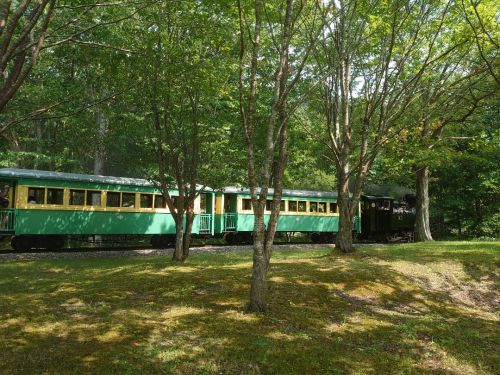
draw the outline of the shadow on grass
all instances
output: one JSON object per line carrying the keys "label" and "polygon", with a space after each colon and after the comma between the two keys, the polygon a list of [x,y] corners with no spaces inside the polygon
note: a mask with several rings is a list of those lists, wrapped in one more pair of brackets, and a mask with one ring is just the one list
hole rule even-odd
{"label": "shadow on grass", "polygon": [[[395,374],[408,373],[431,374],[494,374],[498,369],[498,320],[488,312],[476,311],[457,304],[446,292],[429,290],[404,273],[396,271],[388,262],[401,260],[404,255],[379,255],[377,250],[350,257],[324,257],[328,250],[313,252],[277,252],[269,274],[269,313],[265,315],[243,314],[247,300],[251,261],[250,254],[195,256],[185,265],[171,266],[163,259],[135,259],[27,262],[1,265],[0,293],[4,296],[0,304],[0,373],[5,374],[15,373],[130,374],[221,374]],[[480,267],[475,272],[480,279],[484,269]],[[458,262],[471,260],[462,254]]]}

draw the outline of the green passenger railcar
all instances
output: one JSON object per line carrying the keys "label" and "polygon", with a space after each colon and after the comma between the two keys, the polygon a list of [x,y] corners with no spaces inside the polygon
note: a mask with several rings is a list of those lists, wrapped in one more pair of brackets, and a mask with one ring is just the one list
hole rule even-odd
{"label": "green passenger railcar", "polygon": [[[336,193],[326,192],[284,189],[282,196],[277,232],[299,232],[308,233],[313,241],[320,242],[334,240],[335,233],[338,232],[339,217]],[[244,242],[248,240],[253,229],[254,219],[251,203],[250,190],[234,187],[226,187],[223,192],[216,193],[215,226],[215,233],[226,233],[227,242]],[[271,188],[266,205],[265,222],[269,221],[273,192]],[[353,231],[359,234],[361,230],[359,209],[354,221]]]}
{"label": "green passenger railcar", "polygon": [[[171,242],[175,231],[174,221],[160,193],[150,181],[139,179],[16,169],[0,169],[0,179],[7,188],[3,194],[2,221],[0,225],[0,233],[13,235],[12,245],[15,249],[24,250],[34,247],[41,248],[57,248],[62,247],[66,238],[73,236],[104,235],[108,236],[129,235],[150,235],[153,245],[163,246]],[[195,220],[193,226],[193,234],[214,235],[213,217],[214,193],[209,189],[204,189],[195,201]],[[170,194],[175,197],[179,193],[173,189]]]}
{"label": "green passenger railcar", "polygon": [[[164,247],[173,244],[175,232],[174,221],[160,193],[150,181],[141,179],[15,169],[0,169],[0,181],[3,188],[0,192],[0,234],[13,236],[11,243],[14,249],[25,250],[32,248],[61,248],[67,238],[85,238],[99,236],[150,236],[153,246]],[[229,187],[221,191],[204,188],[197,197],[194,204],[195,216],[192,235],[215,236],[225,236],[229,243],[250,242],[253,229],[254,221],[249,189]],[[284,189],[277,230],[281,232],[307,232],[314,242],[332,241],[338,229],[339,218],[336,193]],[[265,221],[269,220],[273,192],[271,189],[267,203]],[[355,218],[353,232],[361,232],[359,213]],[[179,193],[173,189],[170,193],[175,198]]]}

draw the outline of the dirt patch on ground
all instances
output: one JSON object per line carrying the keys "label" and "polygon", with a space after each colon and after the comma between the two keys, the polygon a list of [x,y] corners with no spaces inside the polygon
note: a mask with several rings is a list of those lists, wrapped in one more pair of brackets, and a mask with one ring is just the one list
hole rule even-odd
{"label": "dirt patch on ground", "polygon": [[482,277],[475,277],[468,272],[468,265],[462,263],[458,261],[448,261],[434,262],[427,264],[418,264],[414,262],[398,261],[392,262],[382,261],[378,264],[383,264],[391,267],[405,277],[409,278],[417,285],[428,292],[440,294],[443,300],[470,308],[476,308],[493,313],[500,311],[500,297],[499,288],[500,272],[494,269],[484,270]]}

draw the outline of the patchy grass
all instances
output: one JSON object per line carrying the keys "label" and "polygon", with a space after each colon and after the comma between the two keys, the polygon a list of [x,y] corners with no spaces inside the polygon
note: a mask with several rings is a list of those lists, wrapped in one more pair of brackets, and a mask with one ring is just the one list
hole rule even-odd
{"label": "patchy grass", "polygon": [[244,313],[251,270],[251,253],[193,255],[185,265],[171,265],[167,258],[150,258],[19,261],[0,263],[0,374],[498,374],[500,370],[499,347],[499,281],[500,243],[438,243],[390,246],[364,246],[354,255],[330,255],[330,250],[277,250],[273,257],[269,278],[269,314],[261,315]]}

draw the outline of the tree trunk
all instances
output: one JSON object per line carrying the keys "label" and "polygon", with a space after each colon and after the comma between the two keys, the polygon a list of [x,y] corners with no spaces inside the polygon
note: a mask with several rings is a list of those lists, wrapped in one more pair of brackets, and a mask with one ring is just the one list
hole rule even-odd
{"label": "tree trunk", "polygon": [[194,219],[194,213],[192,210],[188,210],[186,216],[186,229],[184,235],[183,245],[182,256],[182,261],[184,261],[188,258],[189,254],[193,223]]}
{"label": "tree trunk", "polygon": [[261,243],[262,251],[255,251],[255,243],[254,246],[253,267],[250,294],[250,302],[248,307],[248,311],[253,312],[267,312],[267,272],[268,266],[266,258],[263,252],[264,243]]}
{"label": "tree trunk", "polygon": [[[98,105],[96,108],[97,136],[94,153],[94,162],[93,173],[97,175],[105,175],[105,164],[107,155],[105,142],[108,130],[108,123],[107,118],[102,106]],[[99,100],[106,96],[108,90],[105,90],[100,96],[96,89],[91,85],[91,94],[94,100]]]}
{"label": "tree trunk", "polygon": [[482,213],[481,200],[478,198],[477,197],[474,201],[475,215],[475,224],[478,225],[481,223],[482,219]]}
{"label": "tree trunk", "polygon": [[336,238],[336,248],[340,249],[342,252],[347,253],[354,252],[352,232],[352,225],[353,227],[352,218],[350,212],[350,201],[348,183],[348,179],[343,176],[339,176],[338,189],[338,198],[337,202],[339,211],[339,229]]}
{"label": "tree trunk", "polygon": [[183,260],[183,247],[184,235],[183,220],[182,215],[178,214],[176,220],[176,234],[175,249],[173,255],[172,261],[177,262],[182,262]]}
{"label": "tree trunk", "polygon": [[457,218],[458,234],[458,240],[461,240],[462,238],[462,224],[460,214],[457,214]]}
{"label": "tree trunk", "polygon": [[40,167],[39,160],[41,155],[43,151],[42,149],[43,131],[43,122],[44,121],[39,118],[35,118],[34,122],[36,134],[36,154],[34,163],[33,168],[34,170],[38,170]]}
{"label": "tree trunk", "polygon": [[255,222],[254,237],[253,267],[250,292],[250,300],[248,308],[248,311],[253,312],[263,312],[267,311],[267,280],[268,262],[265,251],[265,229],[263,213],[255,215]]}
{"label": "tree trunk", "polygon": [[105,116],[99,107],[97,110],[97,120],[98,130],[97,128],[98,135],[97,144],[94,156],[94,174],[99,175],[105,175],[105,162],[106,158],[105,139],[107,131],[107,121]]}
{"label": "tree trunk", "polygon": [[444,215],[441,213],[438,218],[438,221],[439,235],[443,236],[445,233],[445,222]]}
{"label": "tree trunk", "polygon": [[415,236],[415,241],[419,242],[428,241],[433,241],[430,228],[429,215],[429,197],[428,193],[429,177],[429,171],[427,167],[423,167],[416,172],[416,177],[417,181],[416,185],[416,213]]}

